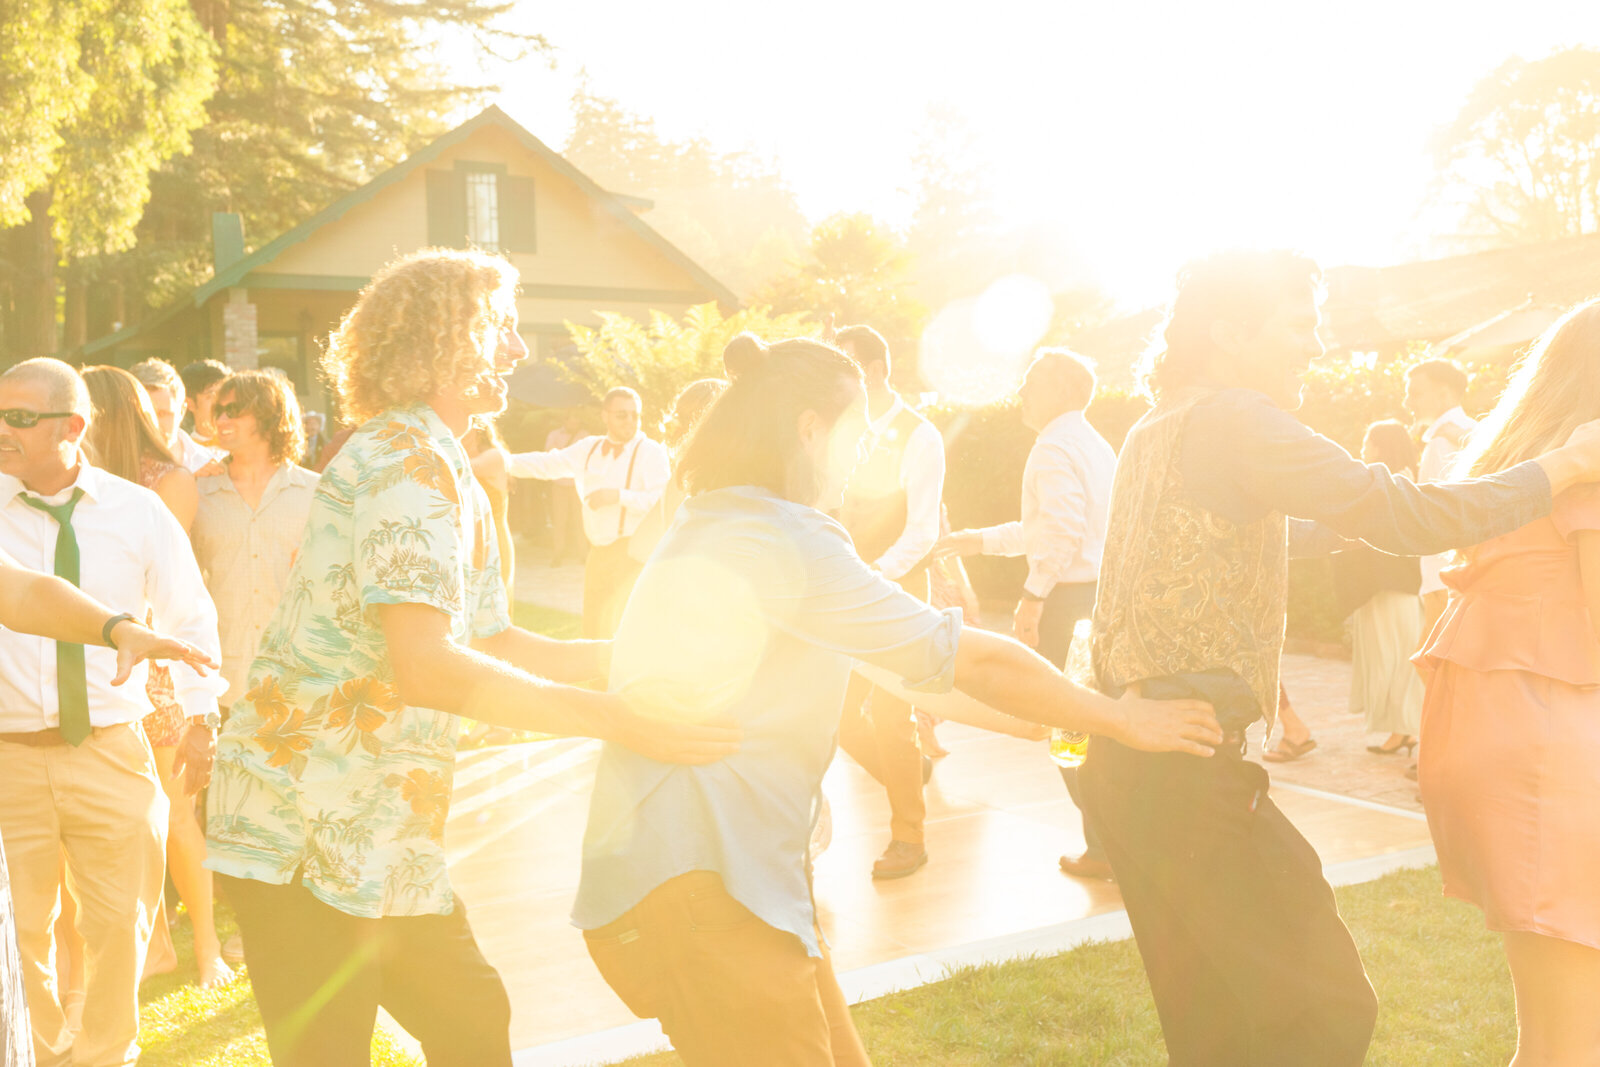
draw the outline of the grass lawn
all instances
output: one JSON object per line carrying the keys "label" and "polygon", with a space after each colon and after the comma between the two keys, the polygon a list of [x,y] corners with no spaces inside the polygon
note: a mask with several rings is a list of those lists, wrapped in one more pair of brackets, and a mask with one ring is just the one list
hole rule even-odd
{"label": "grass lawn", "polygon": [[[1152,1065],[1164,1063],[1159,1028],[1136,950],[1131,941],[1090,945],[1053,957],[961,970],[942,982],[859,1005],[854,1014],[869,1052],[882,1067],[1042,1067],[1046,1065]],[[1515,1042],[1512,992],[1497,937],[1486,932],[1476,909],[1441,897],[1436,870],[1399,872],[1372,883],[1339,890],[1340,904],[1378,991],[1381,1007],[1369,1064],[1399,1067],[1498,1065],[1509,1061]],[[177,973],[153,978],[141,987],[141,1067],[266,1067],[269,1062],[247,976],[222,991],[196,989],[188,924],[173,931],[182,965]],[[420,1063],[380,1030],[372,1048],[376,1067],[420,1067]],[[668,1053],[627,1060],[632,1067],[678,1064],[677,1056]],[[233,931],[231,913],[219,906],[219,927],[224,939]]]}
{"label": "grass lawn", "polygon": [[[140,1042],[143,1050],[138,1067],[268,1067],[270,1061],[258,1011],[247,977],[219,990],[203,990],[194,985],[196,974],[193,956],[191,927],[185,920],[171,931],[180,963],[176,972],[150,978],[140,986]],[[404,1052],[385,1032],[378,1030],[371,1049],[374,1067],[422,1067],[423,1061]],[[225,940],[236,930],[231,911],[219,901],[217,909],[218,934]]]}
{"label": "grass lawn", "polygon": [[581,619],[578,615],[526,602],[518,601],[515,606],[513,620],[516,625],[528,630],[561,640],[581,638]]}
{"label": "grass lawn", "polygon": [[[1158,1065],[1166,1062],[1156,1015],[1135,947],[1130,941],[1090,945],[1057,956],[961,970],[943,982],[868,1002],[854,1009],[854,1016],[873,1061],[885,1067],[1042,1067],[1046,1065]],[[1413,1067],[1505,1064],[1515,1046],[1513,997],[1498,938],[1484,930],[1478,910],[1442,897],[1436,869],[1395,873],[1378,881],[1337,891],[1341,910],[1353,932],[1380,999],[1380,1013],[1368,1064]],[[679,1064],[673,1053],[626,1060],[631,1067]]]}

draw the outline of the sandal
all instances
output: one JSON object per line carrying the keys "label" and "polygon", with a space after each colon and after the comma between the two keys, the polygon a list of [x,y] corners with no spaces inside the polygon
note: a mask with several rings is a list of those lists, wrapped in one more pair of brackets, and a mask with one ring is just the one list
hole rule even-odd
{"label": "sandal", "polygon": [[1318,743],[1315,738],[1309,737],[1304,741],[1297,743],[1280,740],[1277,747],[1263,754],[1263,759],[1268,762],[1279,763],[1294,761],[1306,755],[1316,748]]}

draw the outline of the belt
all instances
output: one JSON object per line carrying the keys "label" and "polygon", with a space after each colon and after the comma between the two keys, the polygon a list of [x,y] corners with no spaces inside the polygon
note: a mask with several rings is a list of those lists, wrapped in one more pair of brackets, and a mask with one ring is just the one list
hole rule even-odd
{"label": "belt", "polygon": [[[49,728],[41,731],[16,733],[0,733],[0,742],[16,744],[32,747],[52,747],[68,744],[58,728]],[[132,724],[117,724],[112,726],[92,727],[91,736],[99,737],[112,731],[125,728]]]}

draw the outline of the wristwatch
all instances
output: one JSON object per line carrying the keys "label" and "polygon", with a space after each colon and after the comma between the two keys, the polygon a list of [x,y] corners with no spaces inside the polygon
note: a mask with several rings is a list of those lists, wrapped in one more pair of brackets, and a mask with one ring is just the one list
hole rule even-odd
{"label": "wristwatch", "polygon": [[1024,589],[1021,594],[1020,599],[1030,601],[1041,602],[1047,599],[1045,596],[1040,596],[1032,593]]}
{"label": "wristwatch", "polygon": [[217,709],[213,709],[200,716],[190,716],[187,721],[191,724],[198,725],[203,725],[214,734],[218,733],[223,722],[220,713]]}

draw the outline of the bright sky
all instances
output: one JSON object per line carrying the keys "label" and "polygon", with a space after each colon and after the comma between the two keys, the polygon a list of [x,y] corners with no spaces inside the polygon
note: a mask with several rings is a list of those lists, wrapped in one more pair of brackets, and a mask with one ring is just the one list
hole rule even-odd
{"label": "bright sky", "polygon": [[1059,225],[1072,256],[1130,305],[1160,300],[1184,259],[1227,244],[1294,244],[1325,263],[1384,264],[1418,256],[1426,235],[1415,217],[1429,181],[1428,137],[1452,118],[1475,82],[1512,54],[1534,59],[1562,46],[1600,43],[1600,4],[1592,0],[1344,0],[1328,2],[1000,0],[961,4],[875,0],[810,0],[804,5],[701,0],[552,3],[523,0],[516,24],[545,35],[557,48],[553,71],[536,62],[497,75],[506,87],[499,104],[556,147],[569,133],[568,101],[578,72],[585,69],[594,90],[654,119],[669,138],[702,135],[725,149],[751,148],[776,157],[813,221],[839,210],[865,210],[902,226],[909,218],[913,146],[929,105],[943,101],[963,111],[976,135],[997,209],[1007,221]]}

